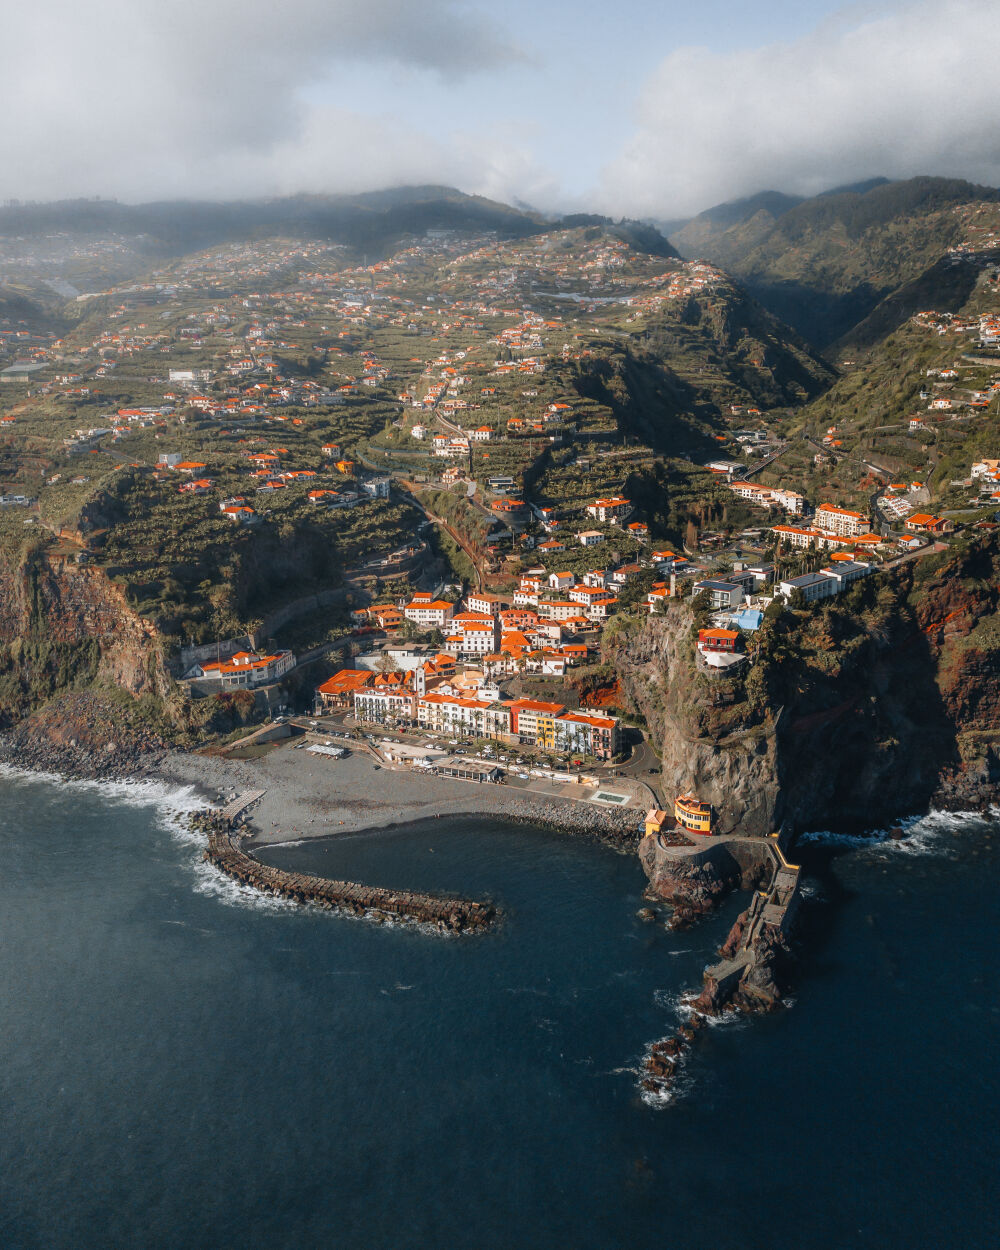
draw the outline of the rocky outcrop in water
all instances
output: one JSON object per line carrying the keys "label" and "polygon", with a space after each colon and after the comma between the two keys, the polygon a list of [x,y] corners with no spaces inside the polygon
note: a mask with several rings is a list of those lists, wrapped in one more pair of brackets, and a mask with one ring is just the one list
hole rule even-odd
{"label": "rocky outcrop in water", "polygon": [[711,912],[730,891],[737,888],[749,889],[758,884],[768,873],[770,862],[762,844],[749,842],[744,845],[731,841],[717,841],[712,838],[667,840],[660,834],[645,836],[639,843],[638,855],[649,882],[648,895],[671,905],[674,912],[670,927],[685,927]]}
{"label": "rocky outcrop in water", "polygon": [[740,914],[720,948],[718,962],[705,969],[701,991],[688,997],[688,1021],[671,1037],[653,1045],[647,1057],[642,1087],[647,1093],[662,1096],[668,1094],[680,1070],[683,1056],[706,1018],[730,1011],[757,1013],[771,1010],[783,999],[791,953],[790,936],[799,904],[799,868],[787,861],[777,839],[669,839],[660,834],[650,834],[639,845],[639,859],[649,879],[649,894],[675,906],[671,927],[686,926],[707,913],[729,889],[739,886],[754,890],[748,907]]}

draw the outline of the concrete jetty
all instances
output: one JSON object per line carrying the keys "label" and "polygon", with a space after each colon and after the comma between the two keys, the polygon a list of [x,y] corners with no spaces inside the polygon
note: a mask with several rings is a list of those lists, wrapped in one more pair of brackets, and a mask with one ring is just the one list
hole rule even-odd
{"label": "concrete jetty", "polygon": [[654,1044],[645,1063],[644,1091],[659,1096],[666,1094],[677,1075],[682,1057],[706,1017],[734,1007],[744,1011],[765,1011],[775,1006],[782,997],[780,970],[788,954],[788,940],[800,899],[800,868],[787,860],[781,836],[666,839],[660,832],[647,834],[638,851],[655,895],[685,911],[687,918],[707,914],[730,888],[757,884],[748,907],[737,919],[719,953],[719,960],[704,970],[702,991],[690,1000],[691,1016],[674,1036]]}
{"label": "concrete jetty", "polygon": [[775,1004],[775,987],[770,969],[777,947],[788,939],[800,901],[800,866],[789,863],[776,836],[760,840],[772,865],[769,880],[753,894],[748,908],[739,918],[723,950],[723,959],[705,970],[702,1002],[716,1011],[739,992],[745,1000],[757,1000],[764,1009]]}
{"label": "concrete jetty", "polygon": [[232,801],[219,811],[218,815],[226,825],[230,827],[237,822],[238,818],[261,799],[267,791],[260,790],[256,791],[249,791],[235,797]]}
{"label": "concrete jetty", "polygon": [[262,863],[244,851],[227,823],[219,822],[209,832],[209,844],[204,858],[235,881],[268,895],[282,897],[294,902],[347,911],[355,915],[369,915],[432,924],[444,931],[457,933],[485,929],[498,917],[493,903],[466,900],[462,898],[394,890],[355,883],[287,872]]}

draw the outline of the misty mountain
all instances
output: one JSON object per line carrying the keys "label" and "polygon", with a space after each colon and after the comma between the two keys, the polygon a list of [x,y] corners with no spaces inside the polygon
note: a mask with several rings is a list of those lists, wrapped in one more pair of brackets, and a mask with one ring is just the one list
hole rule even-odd
{"label": "misty mountain", "polygon": [[429,229],[492,230],[505,237],[521,237],[549,228],[541,216],[446,187],[426,186],[397,188],[349,196],[304,195],[264,200],[223,202],[174,201],[129,205],[109,200],[76,200],[51,203],[9,204],[0,209],[0,234],[27,236],[57,232],[144,236],[150,253],[181,254],[224,242],[277,235],[326,239],[376,251],[403,234],[422,234]]}
{"label": "misty mountain", "polygon": [[304,195],[262,200],[222,202],[172,201],[130,205],[111,200],[77,200],[48,203],[9,203],[0,208],[0,235],[25,237],[63,232],[76,235],[120,235],[142,240],[143,250],[150,255],[177,256],[226,242],[274,236],[326,239],[378,255],[406,235],[420,236],[432,229],[471,232],[491,231],[506,239],[527,237],[563,226],[595,225],[639,251],[674,259],[680,255],[655,226],[643,222],[581,213],[555,221],[527,208],[511,206],[445,186],[395,187],[347,196]]}
{"label": "misty mountain", "polygon": [[[806,202],[806,197],[770,190],[713,206],[692,218],[659,223],[660,228],[678,246],[685,257],[690,258],[704,254],[704,247],[712,239],[719,240],[718,247],[723,245],[720,237],[732,228],[758,218],[758,231],[769,222],[773,223],[797,206]],[[877,177],[861,182],[831,188],[819,194],[816,199],[853,193],[863,194],[890,181],[885,177]],[[737,246],[745,248],[745,240]]]}
{"label": "misty mountain", "polygon": [[[739,276],[766,307],[823,349],[844,338],[898,288],[929,272],[949,249],[961,243],[968,226],[968,209],[1000,203],[1000,191],[955,179],[923,177],[894,182],[879,180],[833,191],[795,203],[772,192],[707,211],[671,236],[682,255],[703,257]],[[932,281],[923,290],[932,294]]]}

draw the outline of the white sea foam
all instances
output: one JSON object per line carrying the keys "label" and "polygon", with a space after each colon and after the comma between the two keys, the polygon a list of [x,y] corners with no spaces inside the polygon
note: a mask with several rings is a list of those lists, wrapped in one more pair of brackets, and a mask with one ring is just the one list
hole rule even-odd
{"label": "white sea foam", "polygon": [[215,899],[224,904],[265,913],[280,914],[296,913],[317,915],[321,913],[343,919],[378,925],[383,928],[401,930],[439,937],[460,937],[466,935],[444,929],[435,924],[373,912],[356,913],[346,908],[328,908],[264,893],[236,881],[199,856],[190,865],[195,878],[195,892]]}
{"label": "white sea foam", "polygon": [[280,913],[302,909],[301,905],[283,897],[264,894],[236,881],[199,857],[192,860],[189,866],[195,880],[194,889],[197,894],[213,898],[228,905],[252,909],[259,912]]}
{"label": "white sea foam", "polygon": [[657,1089],[640,1089],[640,1100],[647,1106],[655,1110],[664,1110],[675,1102],[690,1095],[695,1090],[696,1084],[695,1078],[682,1067],[668,1087]]}
{"label": "white sea foam", "polygon": [[0,779],[25,788],[35,786],[51,790],[55,787],[59,794],[87,793],[95,795],[106,802],[136,808],[153,808],[159,824],[173,835],[182,839],[191,837],[186,816],[209,806],[195,786],[170,783],[154,779],[139,779],[131,781],[66,778],[58,774],[22,768],[12,764],[0,764]]}
{"label": "white sea foam", "polygon": [[171,783],[150,779],[129,781],[65,778],[59,774],[26,769],[4,762],[0,767],[0,778],[25,785],[36,784],[93,793],[110,800],[134,806],[165,807],[174,811],[191,812],[204,809],[208,804],[205,799],[199,796],[195,786]]}
{"label": "white sea foam", "polygon": [[668,1082],[665,1086],[648,1089],[642,1087],[642,1081],[647,1079],[658,1080],[646,1070],[646,1062],[652,1057],[654,1042],[646,1047],[636,1067],[624,1070],[634,1072],[638,1080],[641,1101],[653,1109],[661,1110],[691,1093],[695,1086],[695,1079],[688,1069],[689,1053],[685,1048],[674,1060]]}
{"label": "white sea foam", "polygon": [[904,838],[893,837],[889,828],[873,830],[862,835],[854,836],[826,831],[812,831],[800,835],[799,842],[809,845],[838,846],[861,852],[913,856],[929,855],[950,856],[954,851],[952,840],[955,834],[970,830],[987,820],[1000,818],[1000,810],[991,809],[989,817],[972,811],[953,812],[933,811],[923,816],[913,816],[900,819],[892,828],[901,828],[905,834]]}

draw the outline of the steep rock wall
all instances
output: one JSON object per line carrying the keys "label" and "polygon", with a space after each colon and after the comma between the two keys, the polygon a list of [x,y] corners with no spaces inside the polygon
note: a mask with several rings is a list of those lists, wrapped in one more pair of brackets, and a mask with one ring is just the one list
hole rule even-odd
{"label": "steep rock wall", "polygon": [[53,695],[95,679],[113,684],[134,695],[166,696],[170,688],[155,626],[133,612],[120,588],[108,579],[102,570],[42,547],[15,555],[8,550],[0,554],[0,656],[6,674],[0,702],[0,718],[10,724]]}
{"label": "steep rock wall", "polygon": [[666,614],[611,636],[604,656],[617,670],[626,702],[644,716],[662,759],[662,787],[666,796],[691,789],[716,807],[719,831],[762,835],[784,826],[797,830],[832,828],[855,832],[889,824],[936,804],[969,807],[1000,799],[1000,538],[988,535],[973,539],[916,576],[911,565],[872,579],[854,602],[782,615],[780,624],[760,641],[761,651],[745,682],[704,676],[694,667],[695,615],[687,603],[673,603]]}
{"label": "steep rock wall", "polygon": [[718,831],[766,834],[773,831],[781,788],[779,758],[776,738],[777,720],[769,718],[757,724],[726,716],[724,709],[715,709],[710,679],[699,677],[694,666],[694,614],[685,604],[676,605],[663,617],[651,617],[640,630],[609,649],[609,657],[615,665],[626,701],[644,716],[661,757],[662,790],[667,796],[692,790],[716,808]]}

